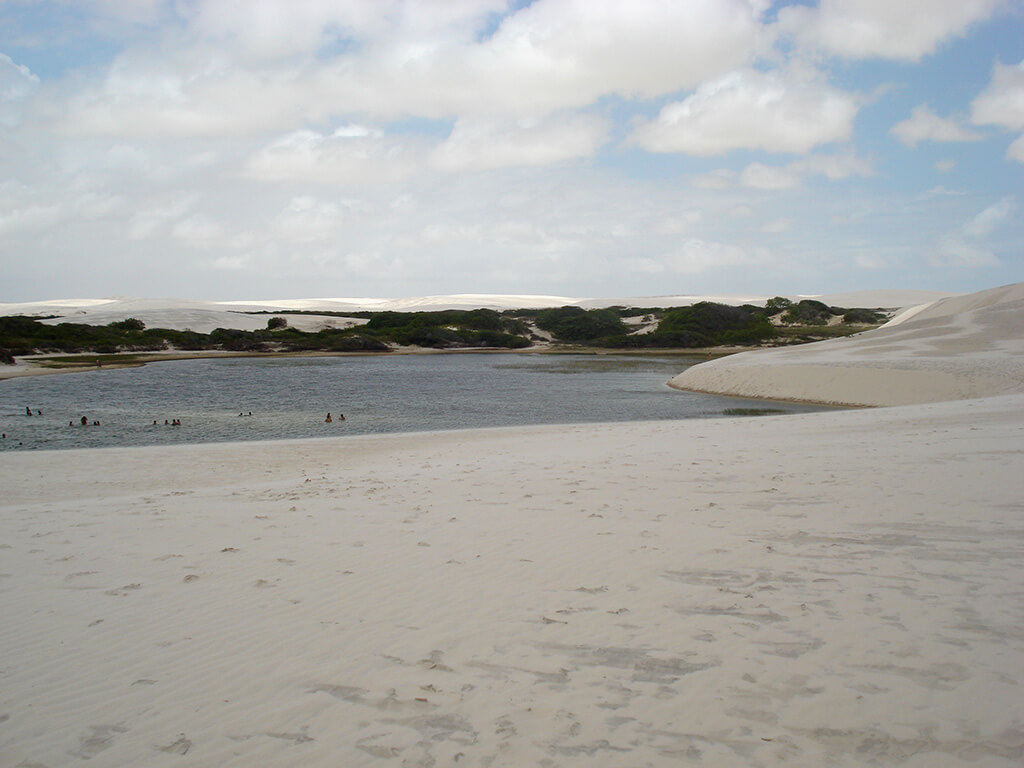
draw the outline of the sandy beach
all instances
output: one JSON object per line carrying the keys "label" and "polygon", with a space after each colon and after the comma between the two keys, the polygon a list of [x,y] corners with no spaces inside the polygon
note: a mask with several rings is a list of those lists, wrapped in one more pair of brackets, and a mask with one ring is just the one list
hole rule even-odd
{"label": "sandy beach", "polygon": [[853,339],[728,357],[690,370],[674,385],[762,396],[897,406],[777,417],[510,429],[263,443],[6,454],[0,467],[0,764],[15,766],[471,766],[1019,766],[1024,760],[1024,380],[1020,375],[1022,285],[937,302],[896,324]]}

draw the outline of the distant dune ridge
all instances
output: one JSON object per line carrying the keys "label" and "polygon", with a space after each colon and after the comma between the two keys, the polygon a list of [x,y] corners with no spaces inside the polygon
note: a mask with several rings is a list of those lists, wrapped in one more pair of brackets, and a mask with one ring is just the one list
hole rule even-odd
{"label": "distant dune ridge", "polygon": [[1024,485],[1024,385],[1021,378],[1023,284],[921,306],[858,338],[736,355],[688,370],[675,384],[779,397],[871,403],[899,400],[915,404],[784,416],[534,427],[269,442],[64,451],[3,451],[0,467],[0,764],[104,768],[352,766],[653,766],[842,766],[846,768],[1017,768],[1024,763]]}
{"label": "distant dune ridge", "polygon": [[[69,322],[102,325],[132,317],[142,321],[148,326],[208,333],[217,328],[252,330],[266,327],[266,316],[243,314],[247,312],[283,312],[290,311],[342,313],[364,311],[423,311],[486,308],[496,310],[577,306],[589,309],[616,306],[661,307],[687,306],[700,301],[713,301],[726,304],[763,304],[771,295],[681,295],[634,297],[587,298],[545,295],[460,294],[392,299],[380,298],[336,298],[251,301],[207,301],[172,299],[115,298],[105,299],[70,299],[16,303],[0,303],[0,315],[56,316],[49,323]],[[793,299],[814,298],[833,306],[901,308],[933,301],[951,294],[923,291],[863,291],[842,294],[788,297]],[[292,315],[288,324],[301,330],[318,330],[324,327],[344,327],[354,322],[342,317]]]}
{"label": "distant dune ridge", "polygon": [[1024,391],[1024,282],[967,295],[950,297],[908,311],[881,328],[864,334],[795,347],[755,350],[726,357],[688,369],[670,381],[673,387],[730,395],[810,401],[850,405],[892,405],[983,397]]}

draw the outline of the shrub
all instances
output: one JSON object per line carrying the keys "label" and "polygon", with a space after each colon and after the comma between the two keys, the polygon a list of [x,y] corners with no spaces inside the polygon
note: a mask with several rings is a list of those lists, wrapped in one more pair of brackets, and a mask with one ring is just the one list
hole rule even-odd
{"label": "shrub", "polygon": [[818,325],[827,325],[834,313],[828,306],[821,302],[813,300],[802,300],[790,308],[782,317],[782,321],[789,324]]}
{"label": "shrub", "polygon": [[536,315],[536,322],[538,327],[551,333],[557,340],[576,343],[593,341],[599,338],[626,334],[628,330],[616,313],[608,309],[586,310],[579,307],[567,306],[559,308],[543,310]]}
{"label": "shrub", "polygon": [[275,316],[267,320],[267,330],[274,330],[286,328],[288,324],[287,319],[283,317]]}
{"label": "shrub", "polygon": [[140,332],[145,329],[145,325],[142,321],[135,318],[126,318],[126,319],[109,323],[107,327],[126,332]]}
{"label": "shrub", "polygon": [[769,315],[774,315],[791,308],[793,306],[793,302],[786,298],[777,296],[770,299],[766,302],[765,309]]}
{"label": "shrub", "polygon": [[752,344],[775,335],[775,331],[761,309],[748,305],[737,307],[711,302],[700,302],[691,306],[675,308],[667,312],[652,335],[660,346],[699,347],[740,344]]}
{"label": "shrub", "polygon": [[849,309],[844,312],[842,322],[849,324],[876,324],[881,323],[884,319],[884,314],[868,309]]}

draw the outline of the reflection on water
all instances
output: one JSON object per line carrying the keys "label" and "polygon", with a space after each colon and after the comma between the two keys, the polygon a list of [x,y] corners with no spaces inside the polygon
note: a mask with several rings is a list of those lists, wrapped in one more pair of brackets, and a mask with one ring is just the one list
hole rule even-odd
{"label": "reflection on water", "polygon": [[[244,358],[189,360],[150,364],[144,367],[25,378],[0,381],[0,449],[65,448],[283,439],[537,424],[696,418],[722,415],[726,408],[763,407],[763,403],[671,390],[665,382],[700,358],[680,356],[516,354],[446,354],[305,358]],[[816,410],[810,406],[786,404],[775,406],[789,412]],[[79,426],[82,417],[101,426]],[[43,415],[25,416],[26,406]],[[330,425],[323,420],[329,411],[335,419]],[[176,418],[182,426],[164,426]]]}

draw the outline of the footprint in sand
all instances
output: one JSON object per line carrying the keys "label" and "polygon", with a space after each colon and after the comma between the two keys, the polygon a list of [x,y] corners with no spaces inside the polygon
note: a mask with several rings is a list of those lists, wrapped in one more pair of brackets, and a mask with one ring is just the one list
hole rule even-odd
{"label": "footprint in sand", "polygon": [[90,759],[106,749],[113,745],[115,735],[128,732],[127,728],[120,726],[112,726],[103,725],[99,726],[90,726],[91,734],[79,737],[79,746],[78,750],[69,754],[85,759]]}
{"label": "footprint in sand", "polygon": [[118,588],[104,591],[104,594],[112,596],[125,596],[131,592],[142,588],[142,585],[137,583],[132,583]]}
{"label": "footprint in sand", "polygon": [[169,745],[155,747],[160,751],[173,754],[184,755],[188,752],[192,745],[191,741],[185,737],[185,734],[179,734],[179,738]]}

